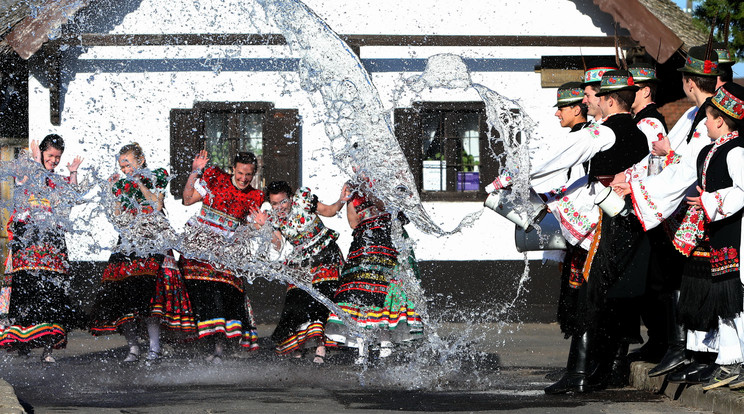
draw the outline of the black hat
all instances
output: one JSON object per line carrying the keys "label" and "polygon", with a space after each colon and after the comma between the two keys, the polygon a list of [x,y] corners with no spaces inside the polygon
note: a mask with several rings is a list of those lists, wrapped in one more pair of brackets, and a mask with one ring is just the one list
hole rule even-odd
{"label": "black hat", "polygon": [[583,99],[584,95],[584,91],[581,82],[569,82],[562,85],[558,88],[557,95],[557,102],[554,106],[559,108],[580,103]]}
{"label": "black hat", "polygon": [[732,57],[730,50],[726,44],[721,42],[717,42],[713,44],[713,48],[717,55],[719,64],[732,64],[736,62]]}
{"label": "black hat", "polygon": [[632,74],[635,83],[644,82],[658,82],[659,80],[656,76],[656,68],[651,64],[647,62],[640,62],[632,64],[628,67],[628,71]]}
{"label": "black hat", "polygon": [[685,65],[677,70],[679,71],[699,76],[718,76],[718,54],[711,50],[710,56],[706,56],[707,46],[696,46],[691,48],[688,52]]}
{"label": "black hat", "polygon": [[595,96],[603,96],[615,92],[627,90],[635,92],[639,89],[635,84],[634,79],[630,71],[625,70],[616,70],[607,72],[602,76],[600,89]]}

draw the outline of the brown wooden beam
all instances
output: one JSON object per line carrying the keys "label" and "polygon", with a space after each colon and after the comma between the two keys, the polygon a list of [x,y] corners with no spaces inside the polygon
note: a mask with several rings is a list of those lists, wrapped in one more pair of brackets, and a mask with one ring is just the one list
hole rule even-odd
{"label": "brown wooden beam", "polygon": [[[371,46],[439,46],[462,47],[485,46],[517,46],[521,47],[534,46],[565,47],[569,46],[580,47],[614,47],[616,38],[605,36],[473,36],[451,35],[339,35],[342,39],[352,47]],[[286,39],[279,34],[104,34],[83,34],[62,40],[72,46],[157,46],[216,45],[220,46],[239,45],[286,45]],[[622,47],[636,46],[635,42],[628,36],[621,36],[618,39]]]}
{"label": "brown wooden beam", "polygon": [[75,14],[81,8],[87,6],[89,0],[48,0],[42,6],[38,8],[38,14],[34,16],[29,16],[16,25],[9,34],[5,37],[5,41],[24,59],[27,59],[35,53],[48,39],[49,34],[54,30],[67,22],[69,18]]}

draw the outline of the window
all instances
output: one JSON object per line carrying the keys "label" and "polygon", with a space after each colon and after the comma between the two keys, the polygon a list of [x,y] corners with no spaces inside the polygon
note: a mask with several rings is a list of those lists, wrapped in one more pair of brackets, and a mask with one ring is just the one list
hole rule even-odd
{"label": "window", "polygon": [[171,109],[171,195],[181,199],[184,186],[191,170],[191,164],[197,152],[204,148],[209,152],[210,163],[230,172],[233,159],[237,152],[244,151],[254,152],[259,161],[259,168],[252,184],[261,190],[269,181],[282,180],[289,182],[296,189],[300,183],[300,145],[301,123],[297,109],[274,109],[272,103],[264,102],[240,102],[230,103],[196,102],[193,109]]}
{"label": "window", "polygon": [[395,132],[408,161],[423,200],[459,201],[480,200],[485,196],[484,187],[495,177],[498,170],[498,163],[494,158],[488,142],[485,107],[482,102],[446,102],[440,103],[414,103],[413,108],[400,108],[395,110]]}

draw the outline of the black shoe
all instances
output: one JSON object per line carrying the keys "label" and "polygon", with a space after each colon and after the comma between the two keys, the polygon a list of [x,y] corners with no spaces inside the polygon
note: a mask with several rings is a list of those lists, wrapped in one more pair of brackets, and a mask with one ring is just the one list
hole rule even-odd
{"label": "black shoe", "polygon": [[701,370],[707,368],[709,364],[694,362],[690,364],[680,368],[668,374],[667,379],[668,383],[686,383],[689,375],[697,374]]}
{"label": "black shoe", "polygon": [[560,380],[544,389],[544,393],[551,395],[562,394],[570,392],[575,392],[582,393],[590,391],[586,386],[586,375],[583,373],[578,373],[568,372]]}
{"label": "black shoe", "polygon": [[630,364],[625,353],[627,353],[627,344],[624,348],[624,354],[621,349],[612,362],[610,372],[607,381],[607,385],[612,388],[622,388],[629,384],[630,368]]}
{"label": "black shoe", "polygon": [[685,382],[689,384],[704,384],[709,382],[714,376],[720,365],[714,363],[707,366],[694,373],[687,375]]}
{"label": "black shoe", "polygon": [[678,345],[672,345],[666,353],[661,362],[649,371],[648,376],[653,377],[663,375],[673,371],[679,367],[691,363],[690,359],[688,357],[684,346]]}
{"label": "black shoe", "polygon": [[566,368],[562,368],[547,373],[544,378],[549,381],[553,381],[554,382],[559,380],[565,375],[567,371]]}

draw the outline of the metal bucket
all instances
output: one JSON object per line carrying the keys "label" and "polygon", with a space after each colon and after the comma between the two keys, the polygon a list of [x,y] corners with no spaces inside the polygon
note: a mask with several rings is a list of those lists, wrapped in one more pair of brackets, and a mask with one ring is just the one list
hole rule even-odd
{"label": "metal bucket", "polygon": [[484,203],[485,206],[499,214],[523,229],[530,229],[530,222],[540,220],[546,213],[547,209],[545,204],[541,198],[531,189],[529,201],[531,207],[528,211],[534,212],[532,216],[522,213],[517,213],[514,209],[514,204],[506,198],[511,194],[511,189],[505,189],[489,195]]}
{"label": "metal bucket", "polygon": [[[553,214],[547,214],[537,223],[541,230],[539,235],[537,230],[531,226],[526,230],[519,226],[515,226],[515,243],[518,252],[549,250],[565,250],[568,244],[562,234],[559,223]],[[542,245],[540,244],[541,236],[544,241]]]}

